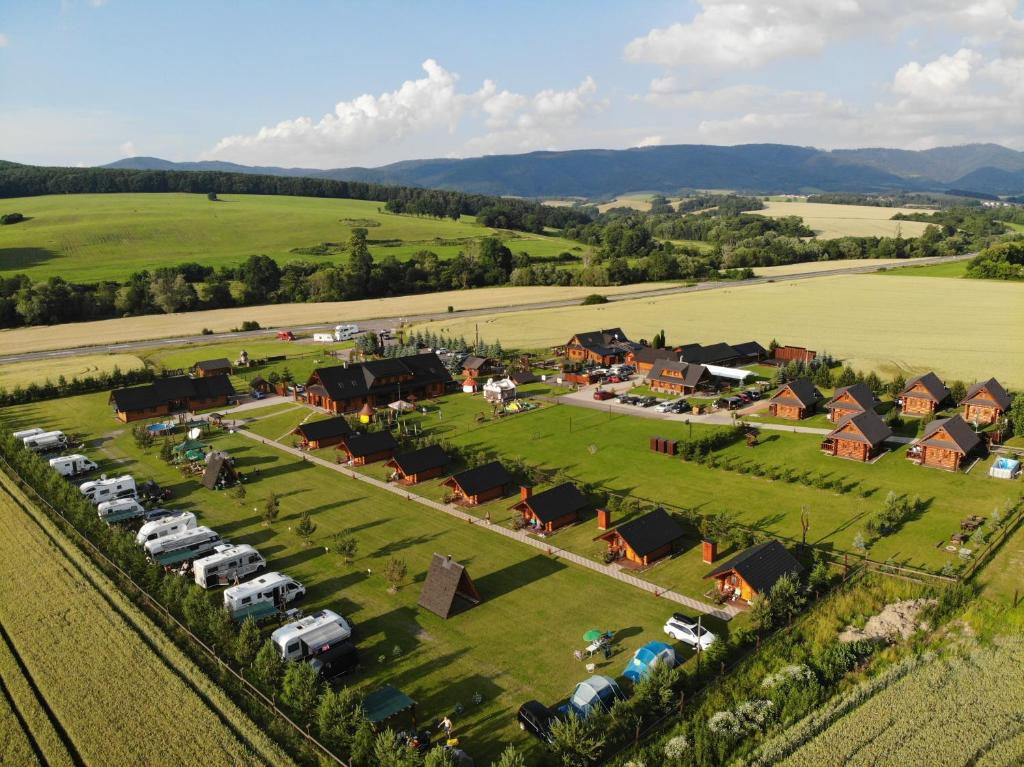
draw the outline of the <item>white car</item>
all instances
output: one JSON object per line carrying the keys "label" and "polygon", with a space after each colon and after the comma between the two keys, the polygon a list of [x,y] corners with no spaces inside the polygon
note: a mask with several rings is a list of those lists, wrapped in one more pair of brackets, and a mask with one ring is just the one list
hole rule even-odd
{"label": "white car", "polygon": [[666,622],[664,626],[664,632],[672,638],[696,649],[705,650],[716,640],[716,636],[702,625],[698,625],[698,621],[680,613],[674,613]]}

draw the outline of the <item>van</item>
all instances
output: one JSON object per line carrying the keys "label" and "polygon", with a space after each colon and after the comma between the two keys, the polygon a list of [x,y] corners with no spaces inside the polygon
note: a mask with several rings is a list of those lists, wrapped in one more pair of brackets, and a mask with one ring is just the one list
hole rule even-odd
{"label": "van", "polygon": [[67,444],[67,438],[62,431],[50,431],[28,437],[23,439],[23,443],[26,448],[35,452],[45,452],[64,448]]}
{"label": "van", "polygon": [[197,527],[145,542],[144,546],[147,556],[153,561],[160,565],[169,566],[176,565],[203,557],[213,552],[218,544],[222,543],[220,536],[210,528],[202,526]]}
{"label": "van", "polygon": [[279,628],[272,633],[271,638],[282,659],[287,661],[300,660],[311,657],[325,651],[335,644],[351,638],[352,632],[351,627],[345,619],[331,610],[322,610]]}
{"label": "van", "polygon": [[146,510],[133,498],[122,498],[103,502],[97,504],[97,511],[99,518],[109,524],[127,521],[133,519],[141,518]]}
{"label": "van", "polygon": [[305,587],[299,582],[290,577],[279,572],[269,572],[236,586],[229,587],[224,593],[224,605],[233,619],[240,621],[251,615],[258,620],[265,616],[275,614],[285,606],[305,594]]}
{"label": "van", "polygon": [[361,332],[357,324],[341,324],[335,327],[333,336],[335,341],[349,341]]}
{"label": "van", "polygon": [[316,343],[333,343],[335,339],[332,333],[313,333],[313,341]]}
{"label": "van", "polygon": [[266,561],[252,545],[243,544],[239,545],[225,545],[217,546],[214,553],[197,560],[193,563],[194,581],[203,588],[230,584],[261,570],[266,567]]}
{"label": "van", "polygon": [[145,522],[140,529],[136,536],[137,545],[144,546],[146,542],[160,538],[190,529],[194,529],[197,525],[197,520],[194,513],[186,511],[172,513],[161,518]]}
{"label": "van", "polygon": [[33,427],[28,429],[17,431],[12,433],[12,437],[15,439],[23,442],[27,438],[45,433],[45,429],[37,427]]}
{"label": "van", "polygon": [[136,485],[132,475],[124,475],[116,478],[107,478],[103,476],[98,480],[84,482],[79,487],[80,492],[95,506],[104,501],[128,497],[133,498],[137,497]]}
{"label": "van", "polygon": [[80,454],[73,454],[49,459],[49,465],[56,470],[59,475],[66,477],[72,477],[98,469],[98,465],[93,461]]}

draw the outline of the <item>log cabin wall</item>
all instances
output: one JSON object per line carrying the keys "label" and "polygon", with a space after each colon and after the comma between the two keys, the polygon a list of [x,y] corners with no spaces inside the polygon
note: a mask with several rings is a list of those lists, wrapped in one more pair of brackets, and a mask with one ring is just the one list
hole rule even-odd
{"label": "log cabin wall", "polygon": [[937,467],[953,471],[957,470],[961,457],[959,453],[950,449],[928,446],[922,447],[922,463],[927,466]]}
{"label": "log cabin wall", "polygon": [[980,424],[988,425],[993,423],[998,419],[1001,414],[1001,410],[993,403],[992,405],[969,404],[965,405],[964,416],[964,420],[970,423],[976,421]]}
{"label": "log cabin wall", "polygon": [[835,455],[846,458],[861,461],[867,461],[869,457],[869,446],[864,443],[850,440],[845,440],[840,437],[836,437],[836,451]]}

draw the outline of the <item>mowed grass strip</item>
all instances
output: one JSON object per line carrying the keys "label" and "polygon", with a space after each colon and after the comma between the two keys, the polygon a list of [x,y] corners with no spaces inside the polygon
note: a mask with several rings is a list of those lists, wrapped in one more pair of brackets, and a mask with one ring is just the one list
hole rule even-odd
{"label": "mowed grass strip", "polygon": [[764,210],[749,211],[750,214],[772,217],[798,216],[813,230],[819,239],[833,239],[841,237],[896,237],[899,233],[904,237],[916,237],[922,235],[927,226],[924,222],[890,220],[898,213],[931,213],[927,209],[848,205],[820,203],[773,201],[765,202]]}
{"label": "mowed grass strip", "polygon": [[526,311],[428,323],[431,330],[471,337],[477,324],[483,337],[500,339],[505,348],[542,348],[566,342],[574,332],[619,326],[632,338],[649,338],[663,328],[671,343],[737,342],[753,338],[765,345],[771,340],[826,351],[866,372],[915,374],[931,370],[946,378],[971,382],[995,376],[1006,386],[1024,388],[1024,321],[1024,293],[1018,284],[994,281],[963,281],[908,277],[892,281],[868,274],[826,276],[807,280],[778,282],[617,302],[609,305]]}
{"label": "mowed grass strip", "polygon": [[[0,507],[7,522],[0,544],[0,619],[17,652],[82,759],[89,764],[291,764],[291,760],[231,703],[220,689],[203,676],[166,637],[117,591],[116,587],[64,539],[4,474],[0,479]],[[124,711],[134,712],[129,716],[116,715]]]}

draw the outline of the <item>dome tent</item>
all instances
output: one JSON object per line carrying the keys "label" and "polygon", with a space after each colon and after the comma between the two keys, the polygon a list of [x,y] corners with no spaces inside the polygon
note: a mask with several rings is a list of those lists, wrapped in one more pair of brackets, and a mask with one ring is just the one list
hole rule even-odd
{"label": "dome tent", "polygon": [[653,668],[658,665],[665,664],[672,668],[678,663],[674,649],[668,644],[658,641],[652,641],[638,649],[624,671],[623,676],[636,683]]}
{"label": "dome tent", "polygon": [[577,685],[568,703],[569,709],[584,719],[593,711],[597,709],[609,710],[616,699],[624,699],[625,697],[615,680],[609,677],[600,675],[595,675]]}

